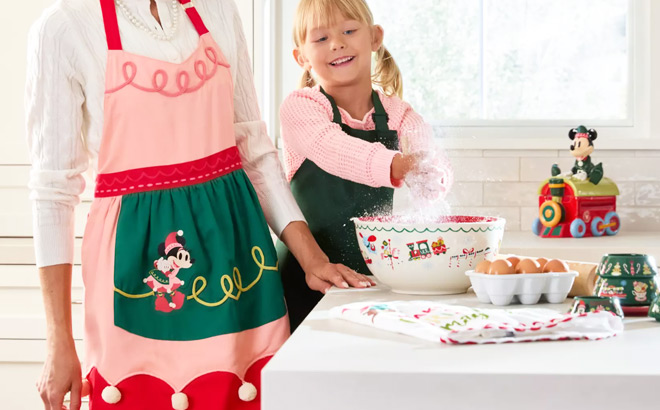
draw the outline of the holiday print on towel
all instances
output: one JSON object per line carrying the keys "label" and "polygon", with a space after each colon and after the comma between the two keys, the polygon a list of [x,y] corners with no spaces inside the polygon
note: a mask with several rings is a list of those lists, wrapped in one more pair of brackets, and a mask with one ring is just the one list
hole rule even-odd
{"label": "holiday print on towel", "polygon": [[495,309],[486,309],[444,304],[431,301],[367,301],[334,307],[328,312],[331,318],[342,319],[367,326],[415,337],[420,339],[447,344],[471,344],[569,340],[598,340],[614,336],[624,330],[621,318],[612,312],[605,311],[569,314],[560,313],[554,310],[541,308]]}
{"label": "holiday print on towel", "polygon": [[186,283],[178,277],[179,270],[191,268],[195,261],[191,256],[189,250],[185,248],[186,241],[183,235],[183,231],[171,232],[166,238],[158,247],[158,253],[161,258],[154,260],[154,269],[149,271],[149,276],[142,281],[153,290],[155,297],[155,310],[168,313],[174,310],[181,309],[186,298],[187,297],[178,289]]}

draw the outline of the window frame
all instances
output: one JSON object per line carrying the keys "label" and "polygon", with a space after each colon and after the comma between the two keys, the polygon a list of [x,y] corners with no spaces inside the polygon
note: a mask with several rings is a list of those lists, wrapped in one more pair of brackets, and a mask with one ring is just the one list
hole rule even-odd
{"label": "window frame", "polygon": [[[583,124],[600,132],[599,149],[660,149],[660,118],[654,119],[652,113],[660,110],[660,70],[651,69],[660,65],[660,39],[660,25],[650,22],[660,22],[660,4],[654,4],[649,0],[629,0],[630,13],[628,17],[630,56],[629,67],[630,73],[628,119],[590,122]],[[253,24],[255,81],[263,114],[271,136],[279,144],[279,105],[295,85],[302,72],[292,59],[292,46],[291,31],[294,9],[298,0],[252,0],[254,9],[254,20]],[[512,120],[502,121],[486,120],[440,121],[428,120],[441,138],[446,149],[564,149],[566,145],[565,138],[569,129],[578,125],[570,120]]]}

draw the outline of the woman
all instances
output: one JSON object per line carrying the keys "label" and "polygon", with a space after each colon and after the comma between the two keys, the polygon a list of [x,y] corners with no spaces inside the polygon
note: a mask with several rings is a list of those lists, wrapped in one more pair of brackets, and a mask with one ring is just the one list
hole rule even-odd
{"label": "woman", "polygon": [[[193,7],[189,0],[62,0],[46,11],[31,31],[27,90],[28,136],[33,164],[31,183],[35,220],[35,245],[48,321],[48,357],[38,387],[47,410],[61,410],[65,392],[71,391],[71,409],[79,409],[83,375],[91,388],[90,398],[93,409],[197,409],[257,408],[260,369],[289,335],[288,324],[275,255],[266,220],[301,262],[310,288],[325,291],[332,285],[367,287],[371,281],[342,265],[332,265],[314,241],[290,193],[274,149],[259,118],[246,45],[235,5],[230,1],[206,1]],[[80,367],[71,332],[70,287],[73,256],[73,210],[84,187],[82,175],[91,160],[97,173],[94,202],[88,217],[82,251],[83,277],[85,285],[85,337],[84,368]]]}

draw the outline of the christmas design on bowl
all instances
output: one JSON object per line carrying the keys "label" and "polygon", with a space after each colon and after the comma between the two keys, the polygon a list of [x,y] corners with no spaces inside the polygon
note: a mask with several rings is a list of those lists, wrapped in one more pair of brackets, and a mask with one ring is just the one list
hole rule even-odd
{"label": "christmas design on bowl", "polygon": [[498,254],[504,231],[505,222],[504,218],[475,216],[448,216],[438,218],[431,222],[410,222],[398,217],[371,217],[353,218],[356,230],[356,246],[359,246],[369,269],[380,282],[392,288],[393,292],[415,294],[452,294],[465,293],[470,286],[470,282],[464,273],[486,259],[493,260]]}

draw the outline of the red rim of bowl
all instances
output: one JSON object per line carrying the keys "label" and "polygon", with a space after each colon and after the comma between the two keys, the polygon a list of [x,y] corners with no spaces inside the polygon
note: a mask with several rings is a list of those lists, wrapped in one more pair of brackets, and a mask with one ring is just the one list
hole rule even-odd
{"label": "red rim of bowl", "polygon": [[441,223],[477,224],[490,224],[504,221],[504,218],[487,216],[452,215],[442,216],[437,219],[432,221],[426,220],[412,222],[402,219],[405,217],[393,216],[373,216],[352,218],[360,222],[367,223],[405,224],[418,224]]}

